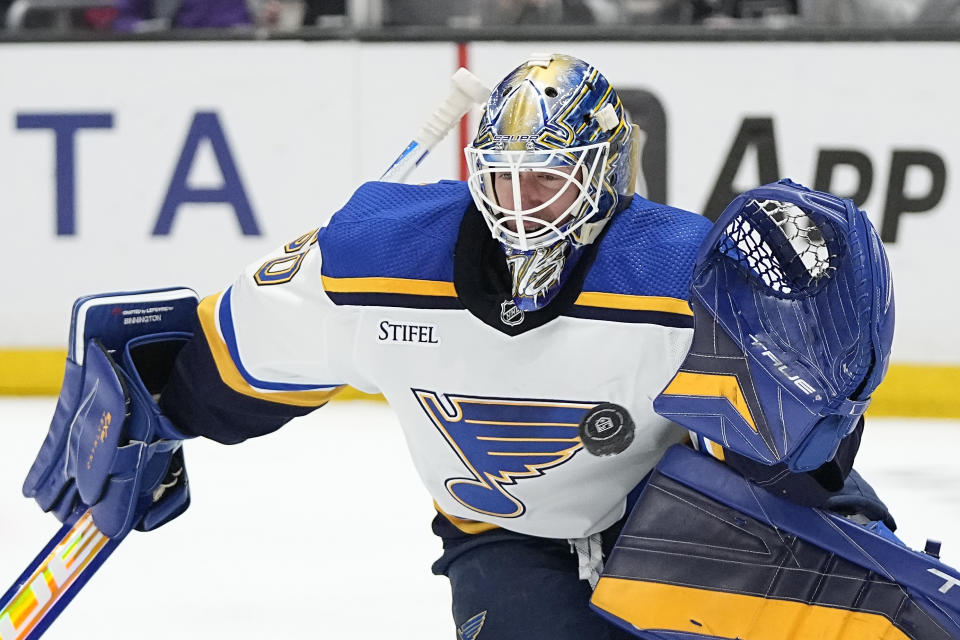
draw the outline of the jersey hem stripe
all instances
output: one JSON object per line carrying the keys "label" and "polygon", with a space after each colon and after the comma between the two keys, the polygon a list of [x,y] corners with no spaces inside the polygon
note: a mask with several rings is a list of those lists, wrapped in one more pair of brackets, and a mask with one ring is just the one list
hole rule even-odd
{"label": "jersey hem stripe", "polygon": [[499,526],[490,523],[461,518],[449,514],[442,510],[436,501],[434,501],[434,507],[438,513],[446,519],[449,523],[462,532],[470,535],[474,535],[501,528]]}

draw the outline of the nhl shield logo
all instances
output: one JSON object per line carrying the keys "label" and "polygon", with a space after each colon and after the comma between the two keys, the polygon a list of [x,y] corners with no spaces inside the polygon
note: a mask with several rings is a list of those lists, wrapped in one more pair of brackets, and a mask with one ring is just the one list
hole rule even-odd
{"label": "nhl shield logo", "polygon": [[521,324],[524,320],[524,313],[522,309],[518,308],[513,300],[506,300],[501,303],[501,312],[500,317],[502,322],[509,326],[515,326]]}

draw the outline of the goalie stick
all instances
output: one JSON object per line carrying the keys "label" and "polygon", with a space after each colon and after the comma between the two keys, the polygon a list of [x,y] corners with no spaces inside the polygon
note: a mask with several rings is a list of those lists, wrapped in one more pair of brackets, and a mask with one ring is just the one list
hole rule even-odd
{"label": "goalie stick", "polygon": [[[96,528],[89,510],[77,509],[0,599],[0,640],[34,640],[40,637],[120,543],[124,537],[110,539]],[[475,104],[484,103],[492,92],[465,68],[460,68],[453,76],[451,90],[410,143],[381,177],[381,181],[402,182]]]}
{"label": "goalie stick", "polygon": [[492,92],[479,79],[462,66],[454,74],[451,80],[452,86],[450,92],[424,124],[416,136],[379,179],[385,182],[402,182],[416,166],[420,164],[436,144],[446,137],[449,132],[474,105],[486,102]]}
{"label": "goalie stick", "polygon": [[80,589],[120,543],[123,538],[109,539],[94,526],[90,512],[79,509],[61,528],[0,599],[0,640],[23,640],[39,638]]}

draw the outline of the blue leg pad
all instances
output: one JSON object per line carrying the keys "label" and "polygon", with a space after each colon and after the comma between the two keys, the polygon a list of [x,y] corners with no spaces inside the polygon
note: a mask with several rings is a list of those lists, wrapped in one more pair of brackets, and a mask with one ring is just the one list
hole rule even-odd
{"label": "blue leg pad", "polygon": [[695,638],[740,638],[744,640],[832,639],[843,640],[960,640],[960,572],[925,554],[910,550],[885,530],[859,524],[836,514],[791,503],[754,485],[722,463],[677,445],[659,463],[623,530],[592,599],[592,605],[605,617],[649,640],[691,640]]}

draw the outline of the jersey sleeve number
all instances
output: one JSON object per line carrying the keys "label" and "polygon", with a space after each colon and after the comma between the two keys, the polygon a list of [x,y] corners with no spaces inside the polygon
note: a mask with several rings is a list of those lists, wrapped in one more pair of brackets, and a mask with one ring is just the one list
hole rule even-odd
{"label": "jersey sleeve number", "polygon": [[258,285],[263,286],[279,284],[289,282],[298,272],[307,253],[318,240],[318,229],[314,229],[284,246],[285,255],[269,260],[262,265],[254,275],[254,279]]}

